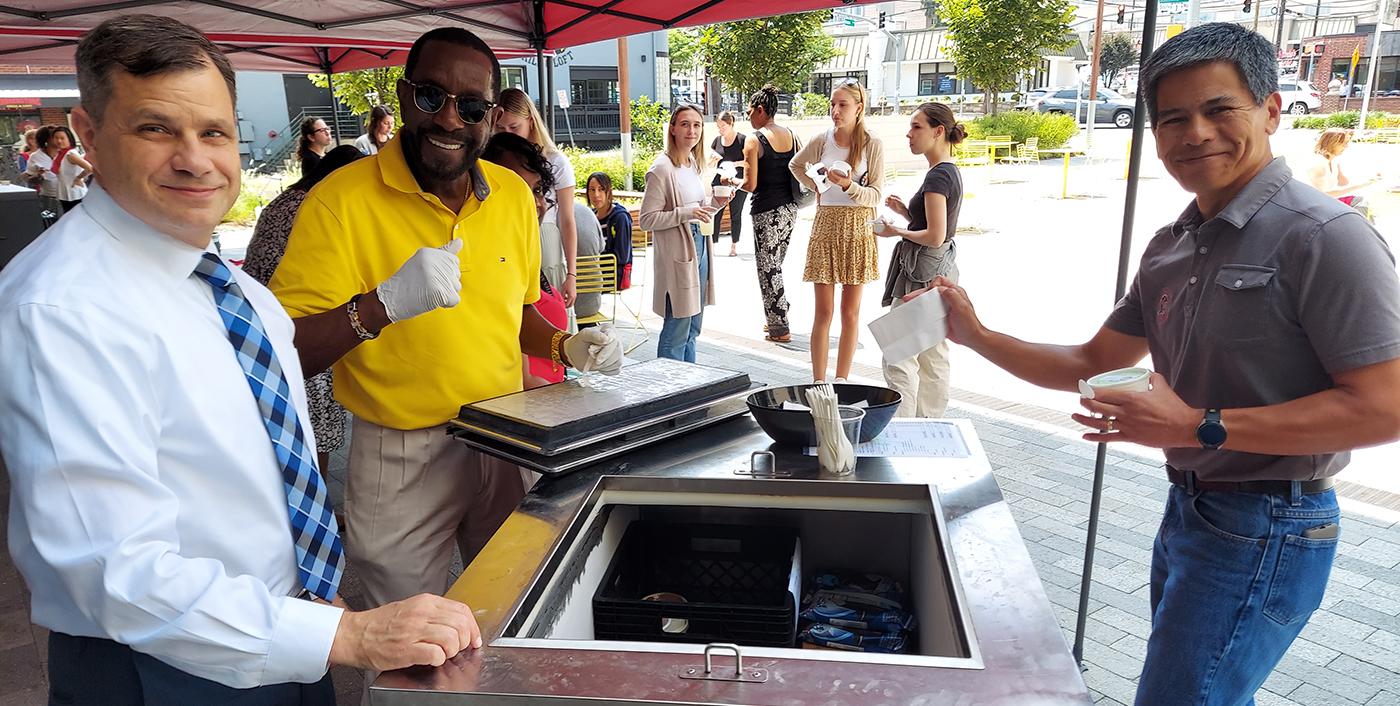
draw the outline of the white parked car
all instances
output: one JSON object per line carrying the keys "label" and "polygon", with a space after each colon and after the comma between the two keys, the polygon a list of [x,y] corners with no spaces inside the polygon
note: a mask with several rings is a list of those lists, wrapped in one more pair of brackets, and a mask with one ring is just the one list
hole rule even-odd
{"label": "white parked car", "polygon": [[1320,109],[1322,102],[1321,92],[1306,81],[1294,78],[1286,78],[1280,80],[1279,90],[1282,97],[1282,108],[1285,112],[1295,115],[1304,115]]}

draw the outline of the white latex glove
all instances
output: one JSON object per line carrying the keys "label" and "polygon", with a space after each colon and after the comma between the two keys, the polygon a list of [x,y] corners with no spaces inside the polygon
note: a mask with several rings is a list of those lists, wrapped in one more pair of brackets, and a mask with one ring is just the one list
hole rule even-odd
{"label": "white latex glove", "polygon": [[438,308],[451,308],[460,302],[461,274],[459,254],[463,244],[459,238],[454,238],[450,243],[438,248],[421,247],[401,266],[397,272],[378,286],[378,296],[391,323],[408,319]]}
{"label": "white latex glove", "polygon": [[621,343],[607,323],[598,326],[584,329],[564,340],[563,345],[565,356],[578,371],[585,372],[596,371],[611,375],[617,374],[622,366],[623,354]]}

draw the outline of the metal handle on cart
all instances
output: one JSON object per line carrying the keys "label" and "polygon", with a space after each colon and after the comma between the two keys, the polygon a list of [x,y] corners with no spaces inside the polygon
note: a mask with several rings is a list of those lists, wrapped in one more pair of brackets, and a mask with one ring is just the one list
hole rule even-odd
{"label": "metal handle on cart", "polygon": [[[704,665],[703,671],[694,667],[681,667],[678,676],[683,679],[754,683],[765,683],[768,678],[768,670],[759,668],[744,668],[740,646],[732,643],[710,643],[703,649]],[[713,668],[713,653],[717,651],[725,651],[732,652],[735,658],[735,670],[731,673],[716,674]]]}
{"label": "metal handle on cart", "polygon": [[735,657],[736,662],[735,671],[736,675],[743,674],[742,655],[740,648],[737,644],[729,643],[710,643],[704,649],[703,654],[705,662],[704,674],[708,675],[712,674],[713,670],[712,665],[712,653],[718,650],[725,650],[732,651]]}
{"label": "metal handle on cart", "polygon": [[749,468],[740,468],[735,470],[735,475],[746,475],[756,478],[779,478],[790,477],[792,474],[790,470],[778,470],[776,462],[776,456],[771,451],[763,450],[751,452]]}

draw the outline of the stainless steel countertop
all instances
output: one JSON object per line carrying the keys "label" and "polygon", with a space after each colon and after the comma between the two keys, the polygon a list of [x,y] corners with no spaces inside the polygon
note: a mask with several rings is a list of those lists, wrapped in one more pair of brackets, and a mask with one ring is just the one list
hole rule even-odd
{"label": "stainless steel countertop", "polygon": [[[968,459],[914,458],[861,458],[854,475],[841,480],[821,473],[814,458],[774,445],[747,415],[628,454],[565,476],[544,480],[532,490],[447,595],[471,605],[488,643],[481,650],[464,652],[438,668],[415,668],[382,674],[371,687],[371,704],[503,703],[535,698],[557,698],[546,703],[600,703],[837,704],[1087,704],[1088,693],[970,421],[958,420],[973,455]],[[668,478],[736,478],[734,470],[748,467],[752,451],[774,450],[779,468],[792,471],[795,480],[846,482],[925,484],[937,486],[959,580],[984,665],[980,670],[796,659],[748,658],[744,664],[769,670],[766,685],[678,680],[677,669],[700,664],[700,645],[676,645],[673,652],[638,653],[492,646],[556,548],[602,475],[635,475]],[[729,657],[720,657],[717,664],[734,664]]]}

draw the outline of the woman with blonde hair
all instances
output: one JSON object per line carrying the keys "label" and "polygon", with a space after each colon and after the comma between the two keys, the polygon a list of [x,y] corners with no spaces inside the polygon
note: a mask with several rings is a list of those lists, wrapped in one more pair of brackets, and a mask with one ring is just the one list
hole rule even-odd
{"label": "woman with blonde hair", "polygon": [[707,193],[700,176],[704,161],[703,144],[704,118],[697,107],[683,104],[672,110],[667,131],[665,152],[658,156],[646,174],[644,195],[640,209],[639,224],[643,230],[652,232],[655,246],[653,310],[664,319],[658,345],[658,357],[695,362],[698,336],[701,329],[704,306],[714,303],[714,289],[710,276],[712,261],[706,238],[700,230],[700,223],[708,221],[730,201],[729,197],[715,197]]}
{"label": "woman with blonde hair", "polygon": [[539,147],[550,164],[553,172],[554,193],[551,206],[543,220],[557,222],[560,242],[541,243],[542,270],[553,287],[562,293],[566,306],[572,306],[576,295],[575,267],[578,235],[573,206],[576,183],[574,172],[569,160],[555,144],[531,98],[519,88],[509,88],[502,91],[494,112],[493,132],[507,132],[523,137]]}
{"label": "woman with blonde hair", "polygon": [[[938,103],[924,103],[914,110],[906,136],[910,151],[925,158],[929,167],[921,186],[907,204],[897,196],[889,196],[885,202],[889,208],[908,220],[905,229],[886,224],[876,232],[879,237],[899,237],[887,273],[882,304],[893,308],[903,305],[903,296],[928,287],[939,275],[956,284],[959,278],[954,241],[963,193],[962,177],[952,158],[952,147],[965,139],[967,132],[948,106]],[[906,360],[883,362],[883,372],[887,384],[903,396],[897,415],[907,417],[942,417],[948,402],[950,369],[947,340],[932,348]]]}
{"label": "woman with blonde hair", "polygon": [[[803,281],[814,283],[816,300],[810,350],[813,379],[818,382],[825,381],[829,352],[829,332],[834,311],[835,285],[841,285],[841,325],[835,379],[843,383],[850,371],[858,339],[860,304],[864,284],[879,279],[877,244],[870,225],[880,202],[884,167],[882,142],[867,131],[864,121],[868,93],[859,83],[849,82],[837,86],[831,93],[832,128],[805,146],[789,163],[790,173],[810,189],[817,192],[818,205],[808,249]],[[809,165],[824,164],[825,191],[807,173]]]}
{"label": "woman with blonde hair", "polygon": [[1357,192],[1377,182],[1381,178],[1379,174],[1365,181],[1352,182],[1343,169],[1340,157],[1348,146],[1352,138],[1352,131],[1340,128],[1328,128],[1320,134],[1313,150],[1317,156],[1308,170],[1308,183],[1318,190],[1343,202],[1369,217],[1368,209],[1363,198]]}

